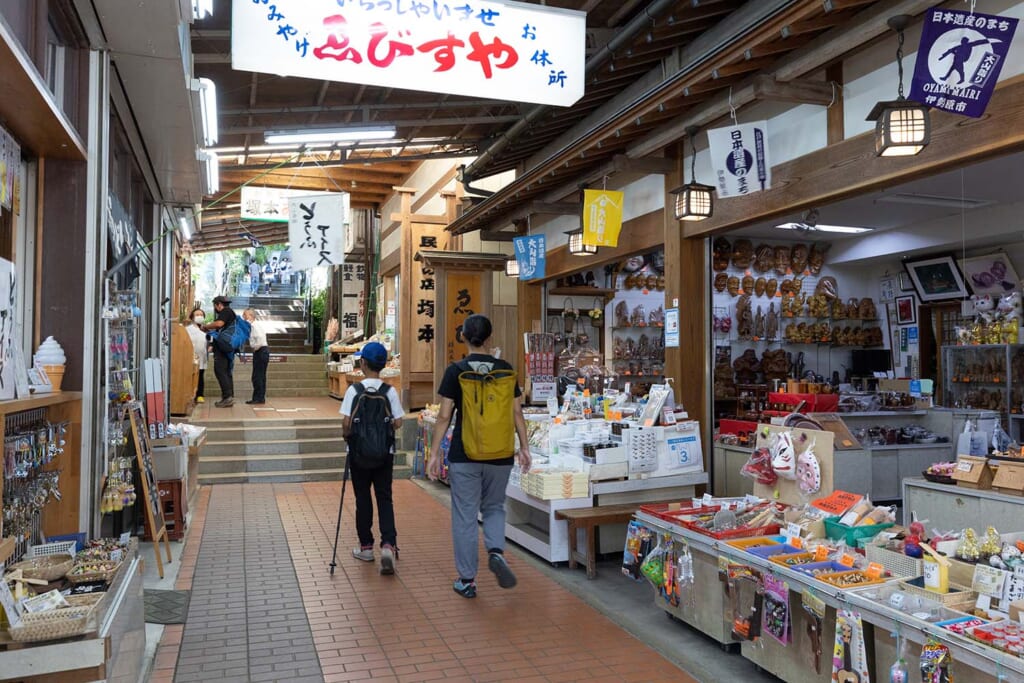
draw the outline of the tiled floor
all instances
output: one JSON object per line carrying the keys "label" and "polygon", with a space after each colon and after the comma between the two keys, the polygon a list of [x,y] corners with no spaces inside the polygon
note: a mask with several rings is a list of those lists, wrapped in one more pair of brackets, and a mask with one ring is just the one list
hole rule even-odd
{"label": "tiled floor", "polygon": [[[329,568],[341,483],[226,485],[205,488],[185,552],[179,586],[194,589],[189,624],[166,629],[151,681],[226,680],[246,666],[243,680],[406,681],[587,681],[591,683],[667,680],[689,682],[693,679],[510,550],[509,557],[520,583],[512,590],[501,590],[490,574],[479,576],[479,597],[470,601],[450,591],[453,575],[448,509],[411,481],[394,482],[401,557],[396,577],[379,576],[376,566],[354,560],[349,552],[355,541],[351,490],[347,493],[337,571],[332,578]],[[316,672],[308,659],[300,660],[309,633],[317,654]],[[229,638],[203,630],[214,618],[235,634]],[[271,660],[261,653],[266,641],[252,636],[259,631],[272,636]],[[225,602],[238,606],[237,614],[219,605]],[[246,660],[234,658],[245,650]]]}

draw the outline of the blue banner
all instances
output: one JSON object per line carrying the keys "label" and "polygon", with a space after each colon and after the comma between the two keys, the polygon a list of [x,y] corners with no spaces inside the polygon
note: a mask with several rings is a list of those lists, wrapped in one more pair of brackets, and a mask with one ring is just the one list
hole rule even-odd
{"label": "blue banner", "polygon": [[545,277],[546,267],[546,239],[544,235],[534,235],[514,238],[513,242],[516,260],[518,261],[520,270],[519,279],[526,280],[541,279]]}
{"label": "blue banner", "polygon": [[926,12],[909,98],[914,101],[948,112],[976,118],[982,116],[996,86],[1002,66],[1006,59],[1018,22],[1016,18],[990,15],[936,7]]}

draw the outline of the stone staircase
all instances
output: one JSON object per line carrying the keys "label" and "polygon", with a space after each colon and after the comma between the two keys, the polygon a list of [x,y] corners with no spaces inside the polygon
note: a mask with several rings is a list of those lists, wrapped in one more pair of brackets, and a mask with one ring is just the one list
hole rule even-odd
{"label": "stone staircase", "polygon": [[[199,468],[199,484],[260,483],[278,483],[341,480],[346,456],[340,419],[262,419],[195,423],[207,427],[207,441],[200,453]],[[400,450],[396,457],[395,478],[407,478],[411,476],[412,453]]]}
{"label": "stone staircase", "polygon": [[250,295],[246,286],[233,298],[232,307],[239,315],[247,308],[253,308],[268,330],[268,343],[273,354],[309,354],[312,349],[306,343],[307,329],[303,298],[296,297],[295,286],[277,284],[276,288],[288,288],[280,290],[276,289],[269,295],[263,293]]}
{"label": "stone staircase", "polygon": [[[319,355],[286,355],[283,362],[270,362],[267,372],[267,398],[296,398],[325,396],[329,394],[326,375],[325,359]],[[252,397],[252,387],[251,378],[252,368],[250,355],[247,353],[236,357],[234,369],[235,402],[245,401]],[[205,390],[207,401],[219,400],[220,394],[211,359],[205,372]],[[270,341],[273,356],[278,353]]]}

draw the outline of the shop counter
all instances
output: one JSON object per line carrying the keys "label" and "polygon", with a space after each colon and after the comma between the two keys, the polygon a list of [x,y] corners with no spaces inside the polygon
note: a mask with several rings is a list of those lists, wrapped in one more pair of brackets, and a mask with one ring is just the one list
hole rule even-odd
{"label": "shop counter", "polygon": [[1024,497],[1002,494],[992,490],[978,490],[954,485],[938,484],[918,478],[903,480],[904,501],[903,505],[904,523],[909,524],[911,513],[917,511],[919,519],[928,520],[928,527],[944,530],[973,527],[980,532],[991,525],[1001,530],[1021,529]]}
{"label": "shop counter", "polygon": [[58,680],[64,683],[103,681],[122,683],[136,683],[141,677],[144,661],[146,639],[144,615],[142,561],[136,556],[125,562],[111,585],[105,600],[105,612],[98,617],[98,626],[95,632],[73,639],[33,644],[14,644],[5,637],[0,643],[0,680],[16,680],[28,683]]}

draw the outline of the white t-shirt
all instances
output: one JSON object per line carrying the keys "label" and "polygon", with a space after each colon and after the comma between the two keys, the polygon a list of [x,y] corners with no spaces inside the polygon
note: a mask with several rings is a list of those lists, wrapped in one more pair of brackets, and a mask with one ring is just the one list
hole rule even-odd
{"label": "white t-shirt", "polygon": [[268,345],[266,332],[261,321],[257,320],[251,321],[251,329],[249,343],[253,351],[257,350]]}
{"label": "white t-shirt", "polygon": [[[391,385],[388,394],[393,419],[401,419],[405,414],[398,393],[395,387]],[[356,390],[354,385],[350,385],[345,394],[339,413],[346,417],[350,417],[356,396]],[[368,378],[361,381],[365,388],[378,390],[384,382],[378,378]]]}
{"label": "white t-shirt", "polygon": [[194,347],[194,352],[199,360],[199,368],[203,370],[207,369],[207,362],[208,354],[206,333],[194,324],[187,324],[186,328]]}

